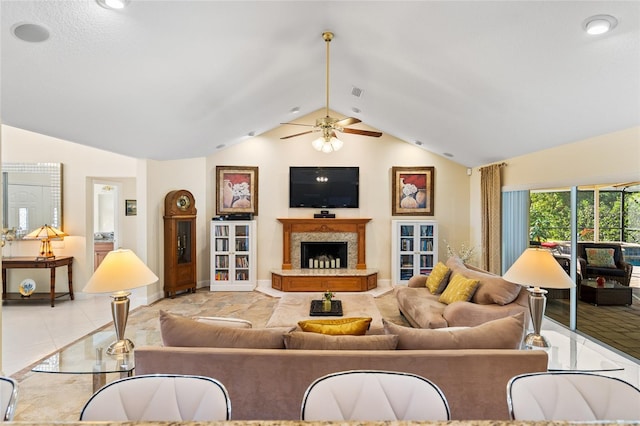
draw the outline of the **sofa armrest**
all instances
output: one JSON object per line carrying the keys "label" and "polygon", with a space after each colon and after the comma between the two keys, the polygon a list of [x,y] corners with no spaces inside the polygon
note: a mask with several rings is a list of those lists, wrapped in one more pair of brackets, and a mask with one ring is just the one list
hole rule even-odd
{"label": "sofa armrest", "polygon": [[486,322],[514,315],[524,311],[526,320],[528,322],[528,307],[522,305],[517,303],[512,303],[505,305],[489,304],[491,305],[483,305],[470,302],[455,302],[444,308],[443,315],[449,327],[465,326],[470,327],[476,326]]}
{"label": "sofa armrest", "polygon": [[420,287],[426,287],[426,282],[429,276],[425,275],[413,275],[409,280],[407,284],[407,287],[419,288]]}

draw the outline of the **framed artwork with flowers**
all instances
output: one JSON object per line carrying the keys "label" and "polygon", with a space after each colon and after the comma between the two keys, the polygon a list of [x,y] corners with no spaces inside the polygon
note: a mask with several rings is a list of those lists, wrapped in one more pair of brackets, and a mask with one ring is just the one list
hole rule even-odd
{"label": "framed artwork with flowers", "polygon": [[217,192],[216,201],[216,215],[244,213],[250,213],[257,217],[258,213],[258,167],[238,166],[216,166],[216,188]]}
{"label": "framed artwork with flowers", "polygon": [[434,216],[434,167],[392,167],[392,216],[401,215]]}

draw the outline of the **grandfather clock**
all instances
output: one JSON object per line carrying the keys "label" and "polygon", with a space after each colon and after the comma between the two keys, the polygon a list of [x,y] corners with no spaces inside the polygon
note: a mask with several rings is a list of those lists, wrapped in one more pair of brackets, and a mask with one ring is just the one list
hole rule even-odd
{"label": "grandfather clock", "polygon": [[176,190],[168,193],[165,198],[164,231],[164,287],[165,297],[174,298],[179,291],[195,292],[197,287],[196,278],[196,214],[195,201],[192,194],[186,190]]}

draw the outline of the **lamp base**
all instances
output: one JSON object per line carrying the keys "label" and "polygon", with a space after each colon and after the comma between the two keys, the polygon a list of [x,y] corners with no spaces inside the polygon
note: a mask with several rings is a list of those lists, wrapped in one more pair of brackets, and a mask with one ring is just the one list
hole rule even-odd
{"label": "lamp base", "polygon": [[534,333],[530,333],[525,337],[524,341],[525,347],[535,347],[548,348],[549,346],[548,341],[542,335]]}
{"label": "lamp base", "polygon": [[122,340],[118,340],[109,345],[106,351],[107,355],[114,355],[130,353],[133,350],[134,346],[133,342],[129,339],[124,339]]}

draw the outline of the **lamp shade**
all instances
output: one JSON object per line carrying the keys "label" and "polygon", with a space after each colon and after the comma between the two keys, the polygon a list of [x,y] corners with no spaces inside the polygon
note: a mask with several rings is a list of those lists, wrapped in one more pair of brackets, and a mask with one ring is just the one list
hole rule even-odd
{"label": "lamp shade", "polygon": [[46,224],[28,234],[23,238],[28,239],[42,239],[40,240],[49,239],[64,239],[62,238],[68,235],[62,231],[61,231]]}
{"label": "lamp shade", "polygon": [[126,249],[120,249],[109,252],[95,271],[82,291],[89,293],[108,293],[128,290],[148,285],[157,281],[158,277],[137,257],[133,251]]}
{"label": "lamp shade", "polygon": [[545,288],[553,288],[562,289],[575,287],[575,284],[549,251],[544,249],[530,248],[525,250],[504,275],[503,278],[508,281],[525,286],[531,286]]}

